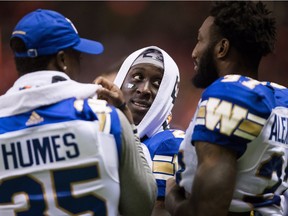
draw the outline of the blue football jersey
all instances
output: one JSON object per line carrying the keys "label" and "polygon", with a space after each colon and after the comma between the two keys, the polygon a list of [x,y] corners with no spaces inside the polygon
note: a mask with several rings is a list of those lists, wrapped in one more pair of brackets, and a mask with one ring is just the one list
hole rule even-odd
{"label": "blue football jersey", "polygon": [[280,88],[273,84],[262,83],[256,80],[246,77],[238,75],[228,75],[217,80],[204,91],[201,98],[194,116],[186,132],[184,140],[181,144],[178,157],[181,168],[177,174],[177,179],[180,185],[185,188],[186,192],[191,193],[191,188],[197,166],[197,156],[193,143],[198,141],[211,143],[225,147],[235,152],[238,156],[237,163],[237,177],[235,189],[229,210],[233,212],[244,212],[256,210],[263,215],[281,215],[283,211],[283,199],[280,195],[287,187],[287,170],[288,111],[286,92]]}
{"label": "blue football jersey", "polygon": [[177,155],[179,148],[180,144],[184,137],[184,131],[179,130],[168,129],[170,130],[165,130],[156,134],[150,138],[141,141],[147,146],[150,153],[152,161],[152,170],[157,182],[158,190],[158,199],[164,199],[165,195],[166,184],[166,180],[174,176],[178,168],[178,164]]}
{"label": "blue football jersey", "polygon": [[276,105],[273,92],[258,81],[239,75],[230,75],[219,79],[216,81],[204,91],[202,96],[198,114],[197,113],[196,122],[192,137],[192,142],[197,141],[204,141],[224,146],[236,152],[239,157],[246,151],[247,143],[256,138],[260,132],[264,124],[266,119],[270,116],[271,110]]}

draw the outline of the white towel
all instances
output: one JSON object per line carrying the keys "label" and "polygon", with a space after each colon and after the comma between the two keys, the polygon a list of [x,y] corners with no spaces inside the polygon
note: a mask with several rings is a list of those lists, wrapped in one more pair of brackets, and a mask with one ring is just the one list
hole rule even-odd
{"label": "white towel", "polygon": [[[14,83],[13,87],[8,90],[7,93],[0,97],[0,117],[9,116],[18,114],[32,110],[39,107],[55,103],[65,99],[74,97],[78,99],[84,99],[90,97],[95,96],[97,90],[100,86],[93,84],[87,84],[79,83],[70,79],[67,75],[61,72],[53,71],[40,71],[27,74],[21,77]],[[66,79],[65,81],[61,81],[56,83],[51,83],[51,81],[53,76],[60,76]],[[29,89],[19,90],[20,88],[26,86],[32,86]]]}

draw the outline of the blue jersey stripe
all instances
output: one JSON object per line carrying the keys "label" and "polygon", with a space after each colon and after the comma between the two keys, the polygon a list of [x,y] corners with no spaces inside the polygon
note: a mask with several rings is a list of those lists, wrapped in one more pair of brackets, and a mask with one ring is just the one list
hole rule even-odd
{"label": "blue jersey stripe", "polygon": [[[87,100],[84,100],[83,111],[78,111],[74,108],[74,104],[75,98],[69,98],[58,103],[47,106],[44,106],[18,115],[5,117],[0,117],[0,134],[21,130],[32,127],[44,125],[69,121],[76,120],[85,120],[92,121],[97,120],[97,116],[91,109],[88,104]],[[35,122],[33,124],[32,117]]]}

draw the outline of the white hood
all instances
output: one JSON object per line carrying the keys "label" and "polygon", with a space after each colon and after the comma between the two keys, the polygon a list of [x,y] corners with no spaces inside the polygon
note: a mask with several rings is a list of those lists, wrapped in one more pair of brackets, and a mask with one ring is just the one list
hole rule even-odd
{"label": "white hood", "polygon": [[129,55],[125,60],[122,65],[114,81],[114,82],[120,89],[128,72],[131,66],[137,57],[144,51],[148,49],[155,49],[161,52],[163,56],[164,62],[164,72],[160,87],[156,96],[150,108],[142,120],[137,127],[140,138],[146,136],[150,137],[159,132],[163,130],[162,125],[168,116],[171,112],[175,102],[175,97],[173,100],[172,96],[176,97],[178,92],[178,84],[180,81],[179,69],[174,60],[163,50],[155,46],[150,46],[138,50]]}

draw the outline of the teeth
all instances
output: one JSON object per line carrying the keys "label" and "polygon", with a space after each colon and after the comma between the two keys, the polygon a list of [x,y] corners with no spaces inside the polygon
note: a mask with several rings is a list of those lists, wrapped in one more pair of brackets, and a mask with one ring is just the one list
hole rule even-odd
{"label": "teeth", "polygon": [[138,103],[136,102],[134,102],[135,105],[146,108],[149,107],[147,105]]}

